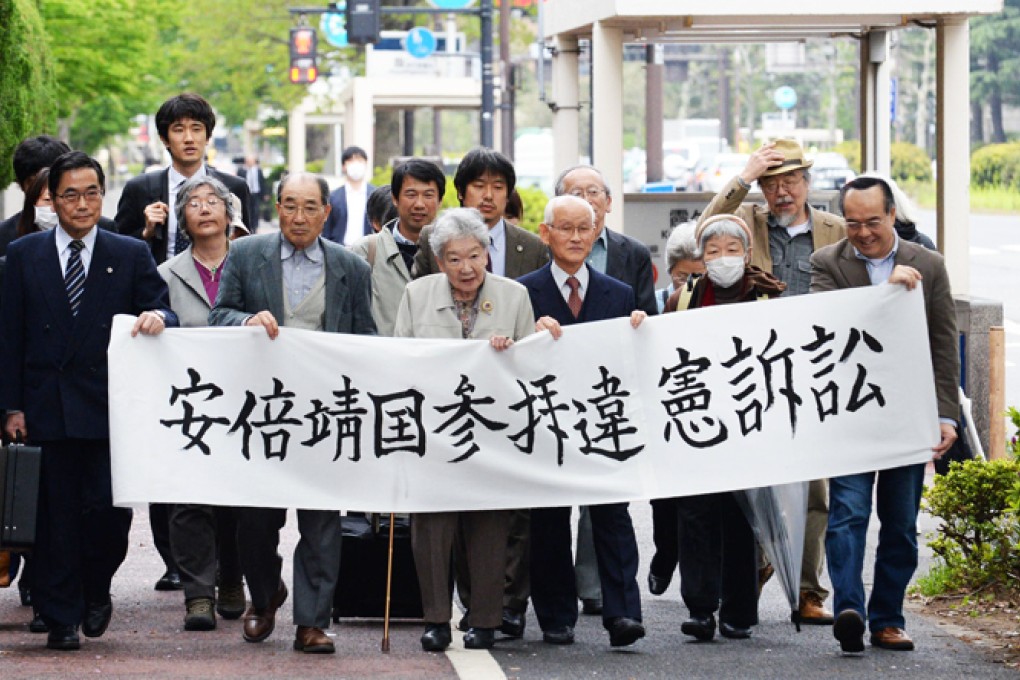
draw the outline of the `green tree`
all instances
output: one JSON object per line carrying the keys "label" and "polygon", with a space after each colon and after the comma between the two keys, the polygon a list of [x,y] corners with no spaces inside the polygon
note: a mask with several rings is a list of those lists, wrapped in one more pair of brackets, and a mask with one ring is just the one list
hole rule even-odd
{"label": "green tree", "polygon": [[1004,143],[1006,139],[1003,123],[1003,104],[1020,104],[1020,55],[1016,48],[1020,38],[1020,0],[1005,0],[1003,11],[998,14],[973,18],[970,23],[971,57],[971,99],[973,115],[972,142],[984,142],[983,117],[983,103],[987,103],[990,114],[992,128],[990,139],[991,143]]}
{"label": "green tree", "polygon": [[6,187],[14,178],[10,161],[15,147],[23,138],[51,130],[54,117],[54,82],[52,64],[43,25],[34,0],[0,0],[0,65],[0,156],[0,187]]}

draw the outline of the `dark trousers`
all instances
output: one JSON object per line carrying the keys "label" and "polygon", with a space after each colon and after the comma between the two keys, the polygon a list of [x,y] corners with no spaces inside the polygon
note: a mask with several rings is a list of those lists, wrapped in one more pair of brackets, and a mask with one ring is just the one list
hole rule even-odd
{"label": "dark trousers", "polygon": [[662,498],[651,501],[653,529],[653,539],[655,551],[650,563],[650,572],[660,578],[668,578],[677,567],[679,559],[679,520],[676,498]]}
{"label": "dark trousers", "polygon": [[79,625],[86,603],[104,603],[109,601],[112,578],[126,556],[132,513],[130,509],[113,508],[112,499],[109,440],[68,439],[42,443],[42,463],[36,544],[33,553],[32,599],[34,607],[50,625]]}
{"label": "dark trousers", "polygon": [[679,513],[679,557],[682,598],[693,617],[706,617],[719,609],[720,620],[737,627],[747,627],[757,624],[757,571],[756,542],[751,528],[732,492],[677,498]]}
{"label": "dark trousers", "polygon": [[[521,613],[526,612],[530,595],[530,509],[514,509],[512,515],[507,545],[503,607]],[[454,546],[453,566],[458,595],[465,609],[470,609],[470,581],[467,576],[467,551],[463,530],[458,530]]]}
{"label": "dark trousers", "polygon": [[170,530],[170,516],[173,506],[172,504],[158,503],[150,503],[149,508],[149,521],[153,539],[153,543],[165,566],[167,572],[178,572],[178,567],[176,563],[171,545]]}
{"label": "dark trousers", "polygon": [[178,566],[186,600],[197,598],[214,598],[217,581],[225,585],[239,585],[243,579],[237,542],[237,522],[234,508],[204,505],[178,504],[172,506],[170,517],[170,540],[175,560]]}
{"label": "dark trousers", "polygon": [[[531,534],[532,545],[531,580],[532,603],[542,630],[575,625],[578,617],[577,590],[573,564],[570,507],[532,509]],[[597,565],[602,594],[604,623],[619,617],[627,617],[638,621],[642,619],[639,590],[636,579],[639,559],[635,536],[627,503],[589,506]]]}

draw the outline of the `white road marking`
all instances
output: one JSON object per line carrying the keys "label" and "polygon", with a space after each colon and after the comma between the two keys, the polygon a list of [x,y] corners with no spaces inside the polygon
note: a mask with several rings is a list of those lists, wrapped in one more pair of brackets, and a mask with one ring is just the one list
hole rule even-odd
{"label": "white road marking", "polygon": [[1020,244],[1010,244],[1008,245],[1000,245],[999,248],[1006,251],[1013,252],[1020,252]]}
{"label": "white road marking", "polygon": [[464,680],[508,680],[499,665],[488,651],[482,650],[467,650],[463,644],[463,635],[456,627],[460,617],[460,613],[457,607],[453,607],[453,619],[450,624],[453,633],[451,645],[445,652],[458,677]]}
{"label": "white road marking", "polygon": [[970,246],[969,250],[969,254],[972,256],[995,255],[999,253],[997,249],[979,247],[977,246]]}

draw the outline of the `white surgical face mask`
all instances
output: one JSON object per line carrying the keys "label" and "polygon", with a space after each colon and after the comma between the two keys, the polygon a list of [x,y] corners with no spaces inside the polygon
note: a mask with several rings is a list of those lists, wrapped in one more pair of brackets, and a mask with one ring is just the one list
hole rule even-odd
{"label": "white surgical face mask", "polygon": [[356,182],[360,182],[365,177],[367,168],[366,163],[358,161],[351,161],[346,166],[345,173],[349,179]]}
{"label": "white surgical face mask", "polygon": [[730,287],[737,283],[743,275],[745,270],[745,262],[744,257],[738,256],[725,256],[706,262],[707,274],[711,281],[718,286],[725,288]]}
{"label": "white surgical face mask", "polygon": [[58,217],[54,210],[48,206],[37,206],[35,209],[35,223],[39,226],[41,230],[45,231],[53,229],[58,223]]}

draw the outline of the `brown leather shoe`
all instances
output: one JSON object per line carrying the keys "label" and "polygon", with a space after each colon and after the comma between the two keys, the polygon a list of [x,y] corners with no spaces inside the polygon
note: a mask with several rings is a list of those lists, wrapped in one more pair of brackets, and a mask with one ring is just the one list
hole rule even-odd
{"label": "brown leather shoe", "polygon": [[815,593],[807,591],[800,591],[799,611],[800,621],[805,624],[810,625],[832,625],[834,620],[833,614],[824,608],[823,603],[823,599]]}
{"label": "brown leather shoe", "polygon": [[912,640],[903,629],[892,627],[888,627],[872,632],[870,639],[872,646],[892,650],[909,651],[914,650],[914,644]]}
{"label": "brown leather shoe", "polygon": [[273,597],[267,607],[263,609],[258,609],[253,606],[248,607],[243,618],[243,637],[245,641],[256,643],[265,640],[273,631],[275,627],[275,615],[280,606],[285,602],[288,592],[285,584],[281,581],[278,591]]}
{"label": "brown leather shoe", "polygon": [[294,649],[305,653],[314,654],[330,654],[335,653],[335,647],[333,642],[321,629],[314,627],[302,626],[298,626],[294,643]]}
{"label": "brown leather shoe", "polygon": [[767,582],[771,579],[775,572],[774,567],[769,563],[767,563],[758,569],[758,589],[759,597]]}

